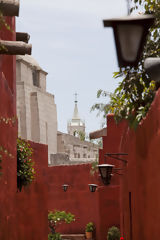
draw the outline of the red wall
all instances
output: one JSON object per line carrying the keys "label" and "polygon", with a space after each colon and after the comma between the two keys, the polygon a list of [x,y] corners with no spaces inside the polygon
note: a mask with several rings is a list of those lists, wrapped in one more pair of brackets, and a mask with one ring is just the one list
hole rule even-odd
{"label": "red wall", "polygon": [[[104,152],[108,151],[128,153],[127,159],[128,163],[121,163],[120,165],[123,169],[123,175],[119,176],[121,188],[120,195],[121,233],[125,240],[142,240],[159,239],[160,219],[160,195],[159,191],[160,175],[160,153],[159,149],[160,143],[160,90],[158,90],[156,96],[146,117],[141,123],[137,130],[135,131],[129,128],[125,121],[117,125],[110,119],[112,123],[107,126],[108,136],[104,138],[104,147],[101,152],[100,159],[103,163]],[[116,140],[113,136],[117,135]],[[107,138],[111,136],[108,142]],[[116,145],[118,149],[114,149]]]}
{"label": "red wall", "polygon": [[[21,192],[17,192],[17,163],[16,150],[17,128],[17,121],[13,124],[0,123],[0,132],[1,130],[0,145],[7,150],[8,154],[3,154],[2,165],[2,170],[3,174],[0,180],[0,187],[1,191],[0,198],[0,222],[1,224],[0,239],[24,240],[47,239],[48,227],[47,215],[48,209],[52,210],[57,209],[69,211],[76,215],[76,222],[68,226],[64,226],[61,230],[64,232],[75,233],[79,233],[84,232],[85,226],[89,221],[93,221],[96,226],[96,233],[99,240],[106,238],[107,230],[113,223],[119,225],[119,209],[118,198],[119,186],[113,184],[109,187],[103,186],[98,178],[90,176],[90,165],[85,165],[62,167],[56,167],[48,168],[48,158],[47,147],[41,144],[32,143],[34,154],[33,158],[36,164],[35,166],[37,173],[35,182]],[[1,98],[0,105],[0,118],[9,118],[16,117],[16,60],[15,56],[6,56],[0,56],[0,94]],[[1,39],[11,40],[15,40],[15,31],[11,32],[4,29],[0,32]],[[91,193],[88,187],[88,183],[97,183],[100,187],[95,193]],[[61,185],[67,182],[70,186],[69,190],[65,193],[61,190]],[[15,18],[6,18],[7,22],[11,25],[13,31],[15,27]],[[10,153],[12,154],[12,158],[7,155]]]}
{"label": "red wall", "polygon": [[[124,236],[126,240],[142,240],[159,239],[160,219],[160,193],[159,189],[160,177],[160,89],[156,95],[155,99],[147,116],[145,120],[141,124],[136,131],[128,129],[124,129],[123,140],[122,139],[121,149],[128,152],[128,165],[126,166],[125,173],[122,184],[122,216],[121,221],[122,229]],[[129,204],[129,191],[131,194],[131,204]]]}
{"label": "red wall", "polygon": [[[1,152],[2,156],[2,170],[3,174],[0,178],[0,187],[1,191],[0,196],[0,220],[1,224],[0,239],[11,239],[10,229],[12,228],[12,223],[14,223],[15,213],[15,209],[14,200],[16,189],[16,147],[17,129],[17,125],[16,123],[12,125],[7,124],[0,122],[0,130],[1,134],[0,141],[0,146],[3,146],[6,150],[14,156],[9,158],[8,155]],[[15,76],[15,57],[11,56],[2,56],[1,54],[0,59],[0,118],[10,118],[16,116],[15,93],[15,83],[16,85]],[[15,34],[10,32],[6,30],[0,32],[1,39],[11,40],[15,40]],[[11,26],[13,30],[15,26],[14,22],[14,18],[7,18],[8,22]],[[13,238],[14,240],[14,233]]]}
{"label": "red wall", "polygon": [[46,145],[41,144],[31,143],[34,153],[32,158],[35,163],[36,177],[34,182],[29,186],[25,188],[21,192],[17,192],[15,197],[16,219],[15,227],[17,232],[17,240],[21,239],[26,240],[31,239],[29,240],[42,239],[47,239],[48,229],[48,208],[47,204],[48,200],[48,195],[46,178],[46,174],[48,167],[48,149]]}
{"label": "red wall", "polygon": [[[25,240],[46,239],[47,239],[48,224],[47,221],[47,209],[52,210],[56,209],[69,211],[76,215],[76,222],[69,225],[61,227],[60,231],[64,233],[83,233],[86,225],[89,221],[93,221],[96,226],[96,239],[101,240],[106,238],[108,228],[113,225],[119,225],[120,212],[119,209],[119,176],[114,175],[109,186],[103,186],[99,177],[91,177],[89,164],[74,166],[66,166],[52,167],[48,168],[47,147],[41,144],[32,143],[34,151],[34,159],[36,163],[37,176],[35,182],[21,193],[17,192],[17,168],[16,149],[17,127],[17,122],[11,125],[0,123],[0,128],[1,134],[0,141],[0,145],[7,149],[8,152],[12,154],[12,159],[3,153],[2,168],[3,175],[0,180],[0,187],[1,191],[0,198],[0,220],[2,229],[0,232],[0,239]],[[0,105],[0,117],[4,117],[8,118],[16,116],[16,61],[15,56],[0,56],[0,94],[1,98]],[[109,152],[119,152],[119,144],[123,127],[117,127],[113,120],[113,116],[108,116],[108,130],[107,137],[103,138],[104,147],[100,154],[100,163],[106,162],[104,158],[104,153]],[[15,32],[10,32],[4,29],[0,33],[2,39],[11,40],[15,40]],[[88,183],[96,183],[100,186],[95,193],[91,193],[88,188]],[[14,31],[15,26],[15,18],[6,18]],[[69,184],[70,186],[67,192],[63,192],[61,185],[65,183]],[[107,163],[112,163],[118,166],[122,166],[116,161],[108,158]]]}
{"label": "red wall", "polygon": [[[65,224],[56,230],[62,233],[84,233],[86,224],[91,221],[95,223],[96,229],[96,239],[99,240],[105,239],[107,235],[107,230],[110,226],[115,225],[119,226],[120,219],[119,218],[119,186],[114,184],[109,186],[104,186],[101,181],[101,179],[96,176],[91,176],[90,172],[91,166],[90,164],[81,164],[83,165],[61,166],[53,167],[49,167],[48,172],[49,193],[48,202],[48,209],[53,211],[54,209],[61,210],[69,211],[75,215],[76,221],[68,225]],[[90,183],[94,183],[98,185],[98,190],[94,193],[90,193],[88,185]],[[70,185],[66,193],[62,190],[62,186],[64,183]]]}
{"label": "red wall", "polygon": [[[7,240],[11,239],[14,240],[24,240],[47,239],[48,230],[47,215],[48,211],[47,204],[47,191],[46,174],[48,166],[48,153],[47,146],[36,144],[32,144],[34,151],[34,159],[36,162],[37,175],[34,183],[23,191],[21,193],[17,192],[17,161],[16,150],[17,128],[17,121],[13,124],[7,124],[1,121],[0,124],[0,130],[1,134],[0,139],[0,146],[7,150],[7,153],[0,152],[2,156],[2,172],[3,174],[0,178],[0,187],[1,191],[0,196],[0,223],[1,227],[0,234],[0,239]],[[8,118],[16,117],[16,60],[15,56],[0,55],[0,120],[3,118],[7,119]],[[10,40],[15,40],[15,18],[5,18],[12,28],[13,32],[9,31],[5,29],[1,29],[0,34],[1,39]],[[7,156],[12,153],[12,157]]]}

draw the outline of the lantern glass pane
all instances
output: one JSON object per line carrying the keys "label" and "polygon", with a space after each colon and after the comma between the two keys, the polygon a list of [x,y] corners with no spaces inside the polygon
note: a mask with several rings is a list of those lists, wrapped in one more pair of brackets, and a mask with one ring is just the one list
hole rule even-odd
{"label": "lantern glass pane", "polygon": [[101,170],[101,174],[103,178],[106,178],[107,174],[107,168],[102,167],[100,170]]}
{"label": "lantern glass pane", "polygon": [[134,24],[119,24],[117,27],[117,31],[120,43],[121,51],[123,59],[126,61],[132,62],[135,61],[138,53],[142,37],[143,37],[143,26]]}

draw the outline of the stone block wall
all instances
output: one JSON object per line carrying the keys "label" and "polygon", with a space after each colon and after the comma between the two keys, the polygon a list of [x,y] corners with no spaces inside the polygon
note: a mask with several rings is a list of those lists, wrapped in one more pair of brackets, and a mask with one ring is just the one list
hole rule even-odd
{"label": "stone block wall", "polygon": [[[57,114],[56,105],[54,101],[54,96],[46,92],[46,75],[47,73],[43,71],[32,57],[27,56],[23,57],[17,57],[17,77],[16,81],[17,91],[17,112],[19,124],[18,133],[22,138],[30,140],[39,143],[48,144],[48,159],[50,162],[50,154],[55,154],[57,151]],[[33,84],[33,76],[32,71],[34,71],[36,70],[39,77],[40,83],[39,88]]]}

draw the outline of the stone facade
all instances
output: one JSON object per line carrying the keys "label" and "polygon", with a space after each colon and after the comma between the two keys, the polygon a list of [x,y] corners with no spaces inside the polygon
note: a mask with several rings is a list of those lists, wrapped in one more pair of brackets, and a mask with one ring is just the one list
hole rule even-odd
{"label": "stone facade", "polygon": [[74,110],[72,119],[68,122],[67,126],[68,134],[63,133],[61,132],[57,132],[57,152],[63,154],[58,157],[54,155],[52,155],[51,164],[54,165],[54,164],[65,165],[63,164],[70,165],[80,163],[92,162],[98,159],[98,154],[99,146],[90,142],[82,140],[84,138],[85,140],[85,122],[79,117],[77,102],[78,104],[77,98],[77,94],[74,95],[76,96]]}
{"label": "stone facade", "polygon": [[46,92],[46,78],[47,74],[31,56],[26,55],[24,56],[17,56],[16,67],[16,75],[17,97],[17,105],[18,127],[18,135],[25,139],[33,141],[39,143],[48,144],[48,149],[49,161],[50,163],[50,154],[54,154],[57,153],[57,114],[56,105],[54,99],[54,95],[50,94],[51,93]]}
{"label": "stone facade", "polygon": [[67,134],[59,132],[57,134],[57,139],[58,147],[57,149],[58,153],[64,153],[68,155],[70,160],[70,161],[89,162],[95,161],[98,157],[98,151],[99,147],[97,145],[87,141],[82,141],[77,137]]}
{"label": "stone facade", "polygon": [[46,78],[47,74],[31,56],[26,55],[24,56],[17,56],[16,67],[17,104],[18,128],[18,135],[24,139],[30,140],[39,143],[48,144],[48,161],[50,165],[70,165],[80,163],[90,162],[95,161],[98,157],[98,146],[92,143],[85,141],[81,141],[78,133],[82,133],[85,137],[85,123],[81,120],[79,116],[77,102],[76,98],[75,103],[74,111],[72,119],[68,123],[68,134],[57,132],[57,113],[56,106],[54,100],[54,96],[46,91]]}

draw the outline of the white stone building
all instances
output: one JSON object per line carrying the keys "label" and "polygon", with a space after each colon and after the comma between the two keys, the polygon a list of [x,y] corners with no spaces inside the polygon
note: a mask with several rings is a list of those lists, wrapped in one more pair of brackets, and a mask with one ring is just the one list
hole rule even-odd
{"label": "white stone building", "polygon": [[61,132],[57,132],[57,150],[58,154],[55,154],[51,156],[51,165],[66,164],[75,164],[79,163],[92,162],[98,159],[99,146],[95,144],[88,141],[82,140],[81,137],[83,135],[79,136],[78,133],[83,133],[85,137],[85,124],[83,120],[80,117],[78,111],[77,100],[76,98],[73,116],[71,120],[67,123],[68,134],[63,133]]}
{"label": "white stone building", "polygon": [[48,149],[49,161],[50,163],[50,154],[54,154],[57,153],[57,113],[55,101],[54,96],[46,91],[46,78],[47,74],[31,56],[27,55],[23,56],[17,56],[16,67],[16,74],[17,96],[17,105],[18,127],[18,135],[25,139],[44,144],[48,144]]}
{"label": "white stone building", "polygon": [[78,108],[77,103],[78,103],[77,98],[77,94],[75,94],[76,98],[75,100],[75,104],[73,116],[71,120],[69,121],[68,122],[67,126],[68,134],[71,135],[75,136],[79,136],[79,132],[80,133],[84,134],[85,137],[85,123],[80,117],[78,112]]}
{"label": "white stone building", "polygon": [[99,146],[98,146],[95,144],[88,141],[83,141],[81,140],[77,137],[67,134],[60,132],[57,133],[58,145],[58,153],[63,153],[68,154],[70,160],[73,161],[91,162],[96,160],[97,158],[98,160],[98,152]]}

